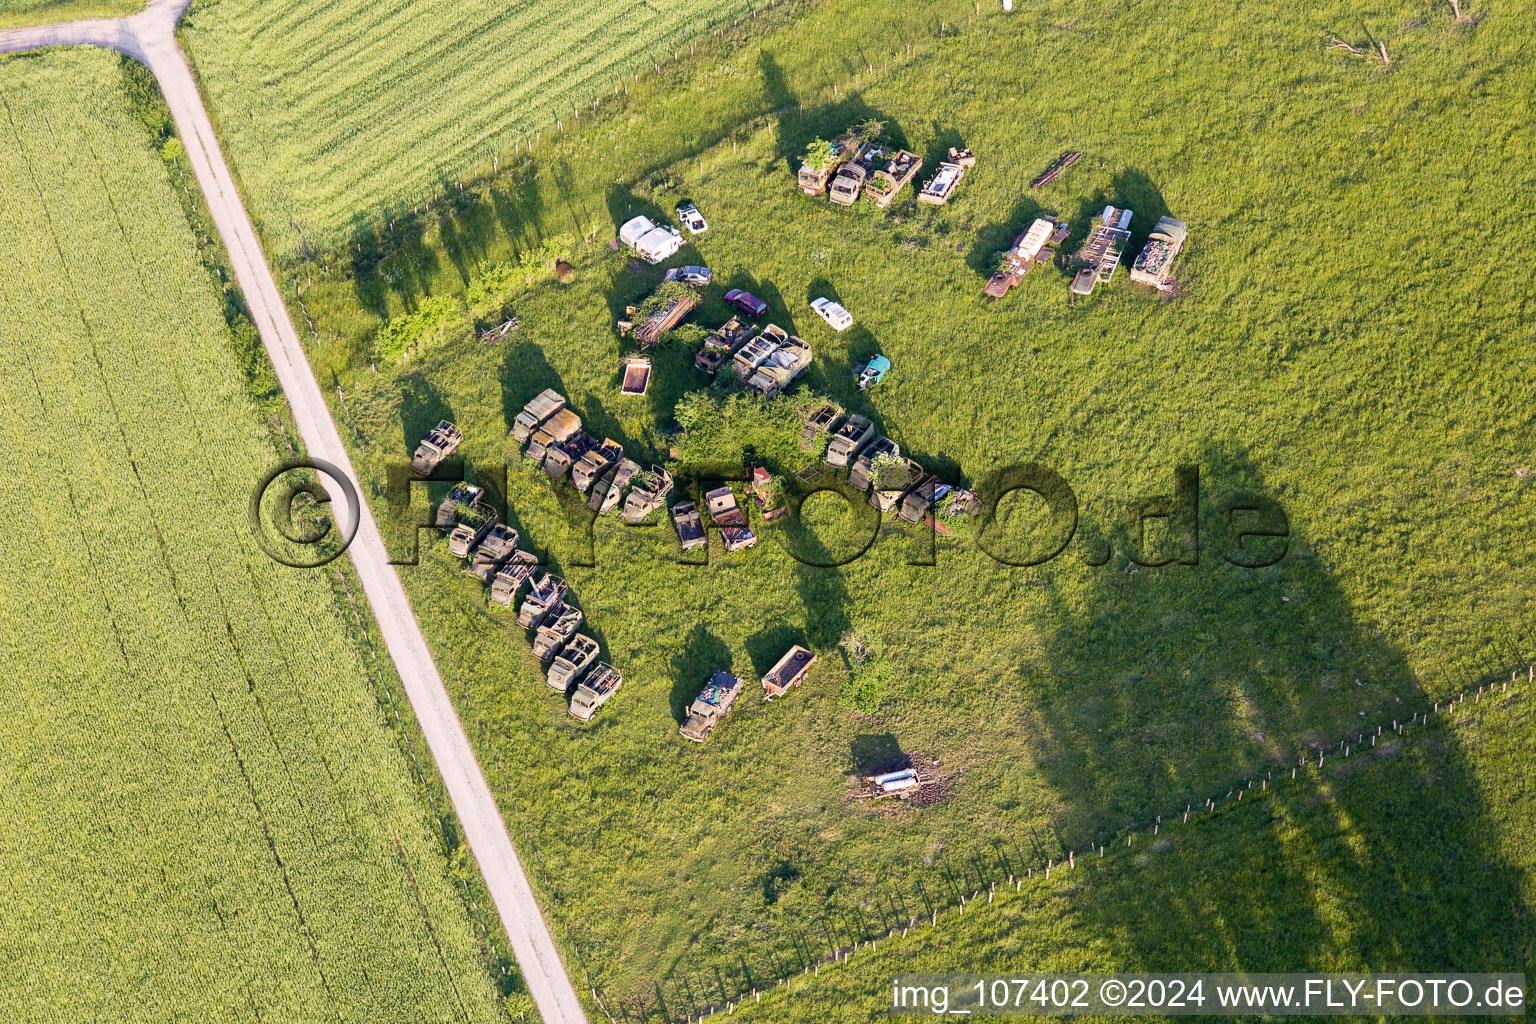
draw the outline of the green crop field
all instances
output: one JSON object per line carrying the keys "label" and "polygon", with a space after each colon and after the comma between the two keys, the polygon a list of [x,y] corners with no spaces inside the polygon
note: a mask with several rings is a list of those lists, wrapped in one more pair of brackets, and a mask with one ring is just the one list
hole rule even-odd
{"label": "green crop field", "polygon": [[[506,463],[513,524],[551,555],[626,683],[591,725],[576,724],[542,681],[521,629],[428,540],[406,586],[558,932],[615,1013],[695,1012],[857,938],[884,935],[903,907],[1090,842],[1207,795],[1531,658],[1533,487],[1527,217],[1536,145],[1523,69],[1531,38],[1514,5],[1487,2],[1473,27],[1420,3],[1284,5],[1029,3],[1010,16],[947,2],[911,6],[900,19],[867,0],[828,0],[785,27],[745,29],[679,70],[450,199],[291,268],[285,280],[325,381],[346,389],[334,408],[385,516],[384,481],[430,425],[446,416],[465,429],[464,454],[488,476]],[[1056,561],[1030,569],[1005,566],[964,541],[941,542],[932,566],[910,536],[888,525],[866,556],[836,570],[797,563],[784,544],[821,557],[857,550],[856,527],[828,497],[807,506],[815,537],[775,523],[754,550],[680,567],[670,530],[597,526],[590,567],[556,490],[521,462],[504,433],[519,407],[546,386],[563,390],[595,436],[616,438],[641,463],[677,447],[675,403],[710,384],[677,342],[659,348],[651,391],[641,400],[618,396],[615,318],[653,289],[661,274],[605,247],[627,215],[672,216],[679,200],[694,199],[713,225],[670,263],[708,263],[716,278],[693,322],[713,328],[727,317],[723,289],[743,286],[771,303],[771,319],[813,342],[816,359],[795,397],[825,394],[873,418],[917,460],[955,482],[978,482],[1010,462],[1043,461],[1073,485],[1082,513],[1076,538]],[[1071,250],[1106,202],[1134,209],[1132,253],[1163,213],[1191,225],[1178,298],[1164,303],[1119,275],[1088,302],[1068,309],[1066,275],[1043,267],[998,303],[981,295],[993,254],[1045,210],[1072,222]],[[806,144],[872,116],[932,164],[954,144],[974,147],[979,161],[945,208],[840,209],[797,192],[792,171]],[[1201,563],[1150,569],[1132,564],[1124,510],[1138,496],[1171,494],[1178,464],[1201,468]],[[822,654],[806,687],[766,706],[749,695],[702,748],[676,736],[682,711],[714,667],[756,678],[796,640]],[[1290,521],[1285,557],[1260,571],[1226,564],[1220,505],[1243,492],[1278,501]],[[906,753],[947,779],[947,796],[929,807],[877,807],[852,799],[854,776]],[[863,715],[839,702],[849,673],[836,644],[851,628],[880,636],[893,670],[883,705]],[[856,394],[846,373],[878,348],[896,365],[876,392]],[[806,307],[819,294],[839,299],[858,324],[835,336]],[[1329,36],[1388,45],[1390,67],[1328,49]],[[1060,183],[1031,192],[1032,177],[1065,149],[1084,156]],[[508,302],[522,329],[494,344],[473,337],[474,322],[497,323]],[[408,362],[391,362],[374,340],[385,321],[411,342]],[[777,472],[793,467],[769,430],[758,449]],[[554,254],[574,264],[567,285],[544,270]],[[1449,857],[1450,835],[1425,833],[1435,857]],[[829,39],[864,41],[829,64]],[[1016,523],[1033,509],[1016,496],[1003,517]],[[1325,899],[1297,876],[1297,904]],[[1498,829],[1470,804],[1470,827]]]}
{"label": "green crop field", "polygon": [[1,1014],[10,1022],[222,1020],[405,1022],[506,1020],[432,822],[385,723],[377,690],[335,607],[329,573],[286,570],[257,549],[246,518],[252,485],[277,457],[235,361],[222,303],[148,133],[131,110],[117,57],[92,50],[0,61],[0,183],[8,240],[0,289],[0,424],[14,452],[0,489],[0,548],[7,570],[0,574],[0,822]]}
{"label": "green crop field", "polygon": [[541,130],[550,135],[557,121],[574,122],[578,107],[589,109],[594,98],[613,96],[620,80],[688,48],[691,38],[744,12],[746,0],[666,0],[618,5],[592,0],[571,4],[449,0],[383,5],[363,0],[334,3],[323,0],[217,0],[194,9],[187,21],[186,37],[256,222],[279,260],[307,246],[322,249],[344,245],[356,225],[386,219],[479,172]]}
{"label": "green crop field", "polygon": [[146,0],[0,0],[0,29],[14,26],[61,20],[97,17],[112,17],[131,14],[142,8]]}

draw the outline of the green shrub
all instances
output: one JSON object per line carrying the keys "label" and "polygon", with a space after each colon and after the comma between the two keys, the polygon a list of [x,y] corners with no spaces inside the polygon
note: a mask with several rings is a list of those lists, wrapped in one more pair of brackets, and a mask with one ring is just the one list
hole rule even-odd
{"label": "green shrub", "polygon": [[448,327],[464,322],[466,311],[461,298],[451,295],[438,295],[425,298],[414,312],[391,319],[379,328],[375,344],[375,352],[380,361],[388,363],[403,362],[415,354],[444,341]]}

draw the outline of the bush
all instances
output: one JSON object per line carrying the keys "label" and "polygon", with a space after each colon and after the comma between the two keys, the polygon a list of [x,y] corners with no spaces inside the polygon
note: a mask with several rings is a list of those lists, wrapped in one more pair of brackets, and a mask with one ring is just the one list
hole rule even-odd
{"label": "bush", "polygon": [[839,705],[867,715],[875,713],[880,706],[893,674],[892,662],[885,656],[883,643],[877,635],[849,631],[842,638],[839,645],[848,661],[850,672],[848,680],[839,692]]}
{"label": "bush", "polygon": [[450,295],[438,295],[425,298],[414,312],[393,318],[379,328],[375,344],[375,351],[379,360],[386,363],[403,362],[413,355],[445,340],[447,329],[455,323],[464,322],[465,310],[460,298]]}
{"label": "bush", "polygon": [[750,450],[753,458],[772,467],[798,466],[808,460],[797,444],[801,420],[793,404],[782,397],[764,401],[742,392],[722,394],[705,390],[686,394],[676,406],[675,417],[683,431],[674,446],[679,452],[678,463],[683,466],[702,466],[718,464],[745,465]]}

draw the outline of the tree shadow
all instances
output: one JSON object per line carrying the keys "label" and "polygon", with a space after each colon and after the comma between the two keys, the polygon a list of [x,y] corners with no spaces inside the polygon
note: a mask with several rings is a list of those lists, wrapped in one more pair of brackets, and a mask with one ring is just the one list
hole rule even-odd
{"label": "tree shadow", "polygon": [[[1042,589],[1058,627],[1030,684],[1042,719],[1039,768],[1061,801],[1056,856],[1137,829],[1144,853],[1082,891],[1074,906],[1082,927],[1100,938],[1117,964],[1189,970],[1412,969],[1492,969],[1472,937],[1490,933],[1536,935],[1522,898],[1523,878],[1497,851],[1480,786],[1450,729],[1419,740],[1399,740],[1391,725],[1430,704],[1413,669],[1397,649],[1355,614],[1350,598],[1315,553],[1300,523],[1291,522],[1285,556],[1266,568],[1243,569],[1223,561],[1235,541],[1222,508],[1274,493],[1259,466],[1236,444],[1214,444],[1200,452],[1200,564],[1145,568],[1125,558],[1135,530],[1126,522],[1088,541],[1115,549],[1109,565],[1089,571],[1089,591],[1058,592],[1055,572],[1047,572]],[[1241,827],[1241,868],[1220,864],[1211,878],[1146,870],[1174,841],[1145,834],[1162,814],[1163,830],[1211,796],[1223,804],[1250,779],[1255,791],[1287,783],[1300,757],[1315,766],[1321,752],[1339,772],[1389,770],[1400,782],[1392,789],[1323,787],[1305,821],[1261,803],[1201,824],[1205,833]],[[1254,879],[1253,885],[1230,886],[1235,873]],[[1345,761],[1339,745],[1350,744],[1356,761]],[[1323,935],[1345,946],[1329,953]]]}
{"label": "tree shadow", "polygon": [[492,213],[503,234],[515,244],[531,247],[540,244],[545,236],[543,196],[536,182],[539,170],[535,160],[522,157],[514,170],[519,184],[512,189],[492,188],[489,195]]}
{"label": "tree shadow", "polygon": [[[436,250],[425,243],[425,226],[419,213],[402,213],[398,216],[374,221],[359,214],[354,216],[352,236],[347,250],[358,303],[385,321],[389,319],[389,297],[393,296],[408,313],[415,310],[420,299],[429,292],[432,279],[440,265]],[[389,225],[381,230],[380,224]]]}
{"label": "tree shadow", "polygon": [[1130,229],[1130,238],[1125,249],[1128,256],[1134,256],[1145,243],[1158,219],[1169,214],[1169,210],[1159,189],[1143,171],[1128,168],[1116,173],[1108,189],[1100,189],[1080,203],[1069,223],[1079,247],[1086,239],[1092,219],[1108,206],[1131,210],[1133,214]]}
{"label": "tree shadow", "polygon": [[395,382],[400,395],[399,417],[404,451],[414,451],[417,445],[440,420],[454,421],[453,407],[429,380],[424,372],[412,371],[399,376]]}
{"label": "tree shadow", "polygon": [[1002,222],[983,226],[977,230],[974,241],[966,253],[965,262],[969,269],[983,276],[990,276],[993,269],[993,260],[997,253],[1008,248],[1014,239],[1046,211],[1033,198],[1023,197],[1017,201],[1008,218]]}
{"label": "tree shadow", "polygon": [[515,417],[530,400],[547,388],[552,388],[564,396],[565,388],[561,376],[552,368],[540,346],[530,341],[519,341],[506,347],[501,370],[501,390],[503,419],[506,429],[510,431]]}
{"label": "tree shadow", "polygon": [[696,624],[670,663],[673,679],[669,702],[673,717],[680,725],[686,720],[688,708],[716,670],[730,671],[732,667],[732,655],[729,647],[702,624]]}
{"label": "tree shadow", "polygon": [[874,775],[903,769],[910,766],[910,756],[902,750],[899,741],[892,733],[866,734],[855,735],[850,744],[850,753],[853,774],[860,776]]}

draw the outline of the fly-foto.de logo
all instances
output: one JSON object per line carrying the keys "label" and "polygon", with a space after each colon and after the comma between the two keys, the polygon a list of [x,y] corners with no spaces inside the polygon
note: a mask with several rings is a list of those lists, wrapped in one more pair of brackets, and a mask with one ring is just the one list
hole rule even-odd
{"label": "fly-foto.de logo", "polygon": [[[1067,555],[1087,565],[1192,566],[1206,561],[1253,569],[1276,565],[1287,553],[1291,527],[1277,499],[1261,492],[1224,493],[1217,499],[1204,494],[1198,465],[1177,466],[1167,492],[1128,499],[1090,523],[1081,515],[1078,496],[1066,479],[1048,466],[1031,461],[991,471],[972,491],[936,482],[921,483],[875,469],[862,489],[840,474],[775,478],[772,508],[757,500],[760,478],[743,465],[677,467],[667,471],[668,491],[642,519],[606,514],[601,503],[572,487],[552,488],[566,520],[562,538],[527,537],[523,546],[536,550],[558,545],[559,562],[566,567],[593,567],[597,523],[671,532],[682,565],[708,565],[712,534],[726,551],[741,551],[741,537],[767,536],[805,566],[829,568],[847,565],[868,553],[884,533],[908,535],[907,564],[934,565],[940,549],[972,547],[1001,564],[1023,568],[1042,565]],[[425,475],[406,463],[390,466],[385,490],[391,536],[402,539],[392,553],[395,564],[416,565],[422,530],[444,530],[456,524],[463,510],[447,506],[463,503],[486,523],[514,522],[517,510],[508,500],[506,464],[473,465],[450,459]],[[807,503],[845,505],[835,529],[836,545],[825,541],[827,515],[807,516]],[[910,497],[922,497],[922,513],[908,517]],[[731,517],[711,514],[728,494]],[[425,487],[435,499],[424,504],[412,496]],[[690,508],[686,538],[678,508]]]}

